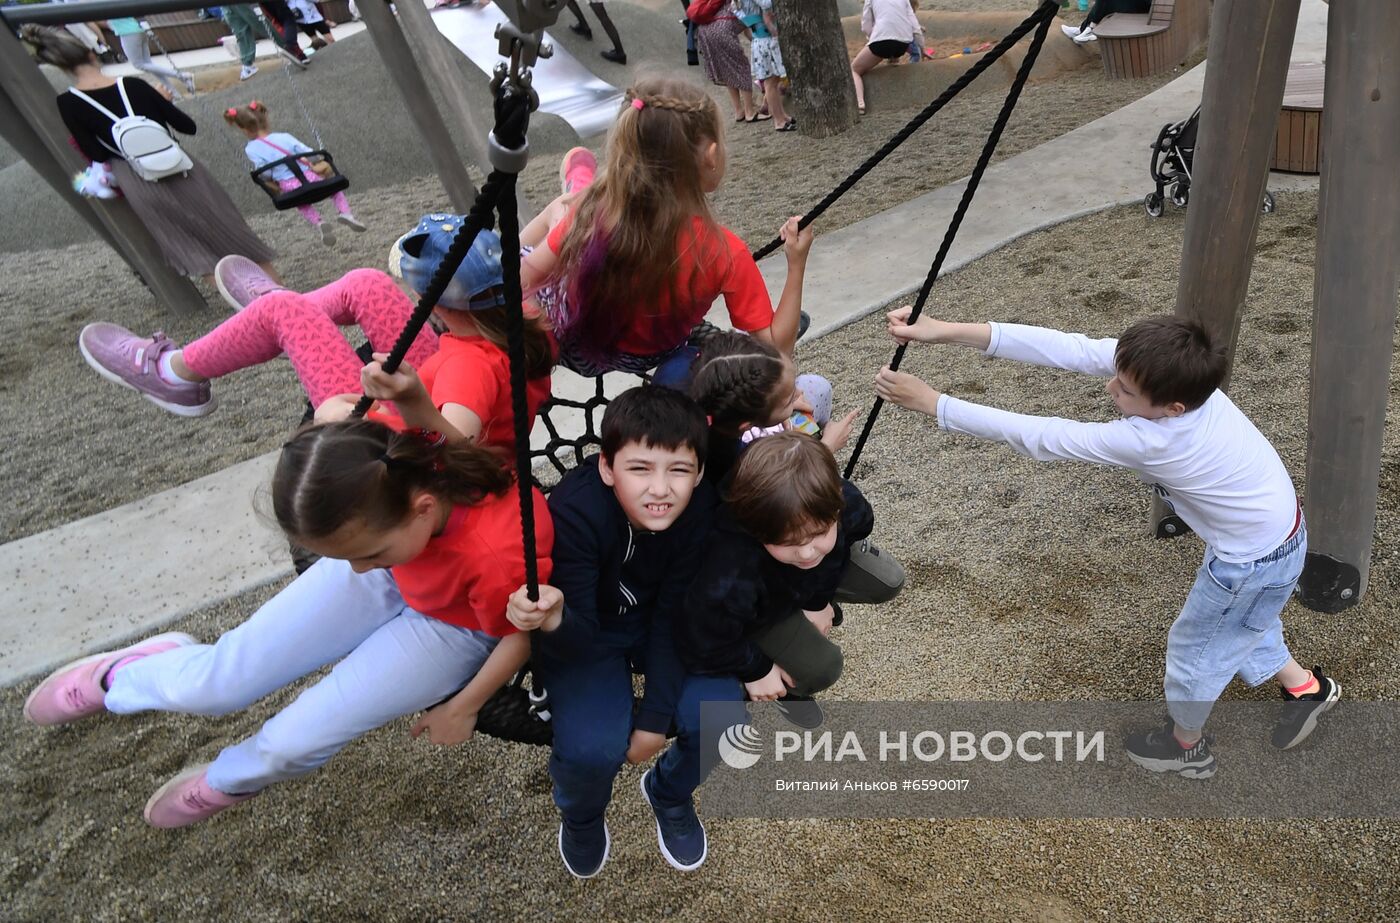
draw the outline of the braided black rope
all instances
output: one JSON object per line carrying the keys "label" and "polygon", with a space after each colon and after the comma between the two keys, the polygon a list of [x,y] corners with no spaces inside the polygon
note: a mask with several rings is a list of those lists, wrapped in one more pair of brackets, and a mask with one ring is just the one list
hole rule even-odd
{"label": "braided black rope", "polygon": [[[1039,26],[974,168],[937,253],[920,290],[907,323],[912,325],[918,320],[982,178],[1036,60],[1057,9],[1053,0],[1047,0],[1027,22],[1038,20]],[[845,468],[844,477],[850,479],[884,403],[878,396],[864,422],[862,430]],[[908,346],[907,342],[897,348],[890,363],[891,370],[898,370]]]}
{"label": "braided black rope", "polygon": [[[954,98],[1006,52],[1038,25],[1044,30],[1058,10],[1056,0],[1045,0],[1037,10],[1003,38],[996,46],[987,52],[937,98],[917,114],[887,142],[853,171],[848,176],[801,218],[798,229],[807,227]],[[781,247],[783,242],[780,235],[752,254],[755,260],[761,260]]]}

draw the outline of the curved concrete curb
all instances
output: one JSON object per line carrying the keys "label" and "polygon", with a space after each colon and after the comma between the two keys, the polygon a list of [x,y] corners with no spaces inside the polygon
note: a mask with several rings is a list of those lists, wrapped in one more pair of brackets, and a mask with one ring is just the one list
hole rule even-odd
{"label": "curved concrete curb", "polygon": [[[270,475],[274,455],[266,455],[111,511],[0,546],[0,570],[11,582],[9,614],[0,627],[0,683],[12,683],[81,655],[152,630],[197,609],[287,576],[292,571],[285,541],[272,525],[257,520],[249,500]],[[1203,65],[1125,108],[990,168],[944,269],[949,272],[1019,237],[1091,213],[1140,200],[1149,188],[1147,149],[1162,124],[1184,118],[1199,101],[1205,71]],[[806,282],[813,337],[835,330],[915,290],[921,283],[966,182],[962,180],[843,229],[822,236],[809,261]],[[1319,0],[1304,0],[1293,53],[1294,61],[1322,61],[1325,52],[1326,6]],[[1095,181],[1070,185],[1041,182],[1040,176],[1081,173],[1087,152],[1095,154]],[[591,383],[561,371],[556,380],[557,393],[591,397]],[[1269,188],[1282,191],[1317,187],[1317,178],[1273,175]],[[782,259],[771,259],[762,268],[775,299],[786,277]],[[197,535],[174,525],[189,521],[210,524]],[[631,384],[627,376],[614,376],[610,394]],[[882,242],[877,254],[867,246],[870,240]]]}

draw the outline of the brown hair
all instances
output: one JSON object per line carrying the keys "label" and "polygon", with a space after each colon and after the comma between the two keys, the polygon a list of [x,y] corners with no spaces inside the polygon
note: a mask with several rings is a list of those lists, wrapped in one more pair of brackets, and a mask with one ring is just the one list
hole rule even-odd
{"label": "brown hair", "polygon": [[817,530],[823,530],[839,519],[844,509],[843,484],[834,456],[820,441],[800,432],[788,432],[755,440],[741,456],[734,468],[725,495],[729,513],[740,527],[763,544],[784,544]]}
{"label": "brown hair", "polygon": [[95,61],[95,57],[89,48],[65,29],[28,23],[20,26],[19,37],[33,49],[34,57],[41,63],[46,63],[69,72],[84,64]]}
{"label": "brown hair", "polygon": [[[727,244],[709,209],[699,165],[699,149],[707,142],[722,143],[722,123],[717,105],[704,89],[683,79],[653,76],[639,81],[626,91],[619,116],[609,134],[605,169],[577,200],[551,281],[563,283],[571,316],[557,326],[558,336],[576,342],[584,356],[605,356],[622,333],[640,323],[649,324],[658,335],[679,344],[687,334],[687,308],[701,301],[701,292],[686,289],[699,280],[681,277],[682,253],[693,251],[684,263],[700,266],[721,266],[729,257]],[[671,312],[658,314],[657,301],[669,296]]]}
{"label": "brown hair", "polygon": [[[524,317],[524,349],[526,377],[532,379],[549,374],[555,363],[554,344],[542,317],[526,313]],[[458,312],[469,318],[476,326],[482,337],[508,353],[508,341],[507,332],[512,308],[503,305],[489,308],[472,308]],[[455,310],[440,307],[440,310]]]}
{"label": "brown hair", "polygon": [[313,540],[326,537],[356,519],[372,529],[392,529],[408,517],[414,492],[424,491],[457,506],[480,502],[486,495],[504,493],[514,481],[496,454],[471,442],[450,443],[419,431],[397,432],[379,422],[357,419],[303,427],[284,445],[273,477],[271,493],[274,513],[280,526],[290,537]]}
{"label": "brown hair", "polygon": [[725,435],[737,435],[742,424],[768,425],[775,406],[789,395],[774,395],[788,366],[779,351],[772,345],[748,335],[729,331],[715,333],[705,340],[692,369],[689,395],[711,416],[711,425]]}
{"label": "brown hair", "polygon": [[1161,407],[1179,401],[1189,411],[1200,407],[1223,382],[1228,372],[1228,363],[1224,352],[1216,347],[1202,325],[1196,321],[1172,316],[1160,315],[1147,318],[1131,325],[1119,338],[1115,353],[1115,365],[1119,372],[1126,373],[1154,405]]}
{"label": "brown hair", "polygon": [[227,123],[245,131],[254,132],[266,132],[270,127],[270,114],[266,104],[258,100],[254,100],[247,104],[229,108],[224,111],[223,118]]}

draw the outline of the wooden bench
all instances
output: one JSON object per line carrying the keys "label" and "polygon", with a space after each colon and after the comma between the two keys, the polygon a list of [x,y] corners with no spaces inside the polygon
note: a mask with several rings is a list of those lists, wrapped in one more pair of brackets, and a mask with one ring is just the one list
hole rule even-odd
{"label": "wooden bench", "polygon": [[1321,129],[1325,66],[1319,63],[1299,63],[1290,66],[1277,129],[1274,153],[1271,170],[1309,174],[1320,173],[1322,133]]}
{"label": "wooden bench", "polygon": [[221,18],[203,19],[197,18],[194,11],[154,14],[143,17],[149,24],[160,45],[153,44],[151,51],[153,56],[160,56],[161,48],[170,53],[187,50],[219,46],[221,38],[231,33]]}
{"label": "wooden bench", "polygon": [[1180,64],[1205,40],[1209,25],[1209,9],[1207,0],[1152,0],[1150,11],[1140,14],[1115,13],[1104,18],[1094,29],[1106,74],[1111,78],[1131,78],[1152,76]]}

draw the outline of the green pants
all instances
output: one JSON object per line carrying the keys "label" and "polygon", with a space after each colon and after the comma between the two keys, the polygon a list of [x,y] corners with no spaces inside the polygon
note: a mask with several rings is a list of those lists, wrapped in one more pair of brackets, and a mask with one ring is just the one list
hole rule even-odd
{"label": "green pants", "polygon": [[843,665],[843,657],[839,646],[826,637],[799,610],[752,638],[759,649],[785,671],[796,683],[789,694],[804,696],[811,696],[834,685],[840,677]]}
{"label": "green pants", "polygon": [[256,51],[256,41],[259,31],[264,31],[251,5],[224,5],[222,9],[223,19],[236,38],[241,64],[246,67],[253,64]]}

